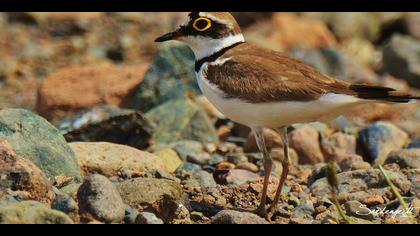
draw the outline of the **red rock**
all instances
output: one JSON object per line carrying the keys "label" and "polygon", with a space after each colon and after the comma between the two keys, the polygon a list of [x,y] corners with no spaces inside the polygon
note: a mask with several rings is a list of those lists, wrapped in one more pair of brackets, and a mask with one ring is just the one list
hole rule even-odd
{"label": "red rock", "polygon": [[127,106],[131,100],[131,96],[134,91],[143,80],[145,74],[149,67],[148,63],[134,66],[117,67],[110,64],[100,64],[102,65],[82,66],[74,66],[62,69],[44,79],[39,89],[38,94],[37,111],[42,115],[48,119],[52,119],[60,117],[64,115],[68,112],[76,111],[81,109],[88,108],[101,104],[108,104],[122,106]]}
{"label": "red rock", "polygon": [[320,163],[324,161],[324,157],[321,151],[319,140],[319,135],[318,131],[314,128],[310,126],[304,126],[291,132],[289,136],[290,147],[294,148],[298,154],[299,158],[299,164],[313,164]]}
{"label": "red rock", "polygon": [[283,13],[276,13],[273,18],[273,37],[277,39],[285,48],[290,49],[294,47],[316,48],[323,47],[332,47],[337,43],[336,39],[333,34],[323,22],[318,20],[311,19],[299,17],[291,14]]}
{"label": "red rock", "polygon": [[30,161],[16,154],[9,142],[1,138],[0,139],[0,171],[1,175],[6,177],[9,181],[3,187],[9,188],[11,194],[19,197],[25,200],[35,200],[43,203],[50,204],[54,200],[55,195],[52,189],[52,186],[46,175],[34,164]]}

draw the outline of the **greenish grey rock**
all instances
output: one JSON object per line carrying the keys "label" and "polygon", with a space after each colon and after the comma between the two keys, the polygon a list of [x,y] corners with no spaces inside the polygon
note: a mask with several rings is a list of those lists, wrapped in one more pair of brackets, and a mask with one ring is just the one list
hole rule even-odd
{"label": "greenish grey rock", "polygon": [[17,154],[31,161],[36,165],[50,178],[62,175],[69,177],[73,177],[75,182],[80,182],[81,178],[81,172],[77,161],[72,151],[64,138],[56,128],[43,118],[25,109],[4,109],[0,111],[0,137],[4,137],[13,147]]}
{"label": "greenish grey rock", "polygon": [[191,92],[195,94],[201,94],[195,78],[194,64],[195,66],[195,58],[193,53],[187,45],[174,42],[170,42],[168,43],[162,44],[161,48],[153,60],[151,68],[145,77],[145,79],[139,89],[135,94],[133,103],[135,108],[145,112],[163,103],[179,98],[184,97],[187,92]]}
{"label": "greenish grey rock", "polygon": [[0,224],[72,224],[73,222],[67,215],[62,212],[48,208],[48,207],[38,202],[34,201],[23,201],[23,202],[5,205],[0,205]]}
{"label": "greenish grey rock", "polygon": [[199,155],[203,153],[204,153],[203,145],[199,142],[191,140],[180,140],[182,141],[175,142],[170,145],[174,149],[184,162],[189,160],[189,158],[198,156]]}
{"label": "greenish grey rock", "polygon": [[218,143],[218,137],[214,126],[205,112],[195,103],[189,99],[179,99],[167,102],[153,109],[146,114],[146,118],[152,121],[156,124],[156,130],[152,137],[153,142],[158,143],[171,143],[176,141],[189,139],[190,140],[195,140],[202,143]]}
{"label": "greenish grey rock", "polygon": [[61,192],[69,195],[74,199],[78,198],[77,197],[77,192],[79,188],[81,185],[81,183],[72,183],[70,184],[69,184],[61,188],[60,189]]}
{"label": "greenish grey rock", "polygon": [[415,87],[420,88],[420,41],[416,40],[416,39],[409,36],[398,34],[394,34],[391,39],[389,43],[383,48],[383,66],[384,70],[396,77],[406,80],[410,85]]}

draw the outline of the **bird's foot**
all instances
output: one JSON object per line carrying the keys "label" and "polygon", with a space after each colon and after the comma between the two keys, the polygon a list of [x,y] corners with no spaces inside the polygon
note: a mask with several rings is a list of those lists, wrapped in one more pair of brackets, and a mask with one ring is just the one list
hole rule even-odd
{"label": "bird's foot", "polygon": [[265,204],[260,204],[258,208],[253,212],[258,215],[259,215],[259,216],[267,219],[268,216],[266,206],[265,208]]}

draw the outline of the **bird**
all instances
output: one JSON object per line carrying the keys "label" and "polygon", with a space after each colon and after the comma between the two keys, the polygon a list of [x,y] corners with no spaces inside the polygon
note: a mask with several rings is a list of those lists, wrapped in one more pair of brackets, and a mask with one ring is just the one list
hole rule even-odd
{"label": "bird", "polygon": [[[171,40],[176,40],[187,44],[192,50],[195,56],[195,69],[198,85],[205,97],[222,113],[230,120],[249,127],[254,135],[258,148],[263,156],[264,179],[260,203],[256,210],[257,214],[267,218],[276,208],[289,171],[289,144],[287,130],[292,124],[320,121],[327,121],[346,113],[352,108],[362,104],[375,103],[408,103],[420,98],[404,92],[397,91],[392,88],[362,84],[354,84],[341,80],[336,79],[321,73],[316,69],[285,53],[272,50],[246,42],[238,23],[230,12],[190,12],[187,17],[186,21],[173,31],[156,38],[155,42],[163,42]],[[283,141],[284,157],[282,161],[282,171],[277,189],[272,202],[268,209],[266,205],[269,180],[273,165],[273,161],[267,149],[263,134],[265,128],[273,129],[280,135]]]}

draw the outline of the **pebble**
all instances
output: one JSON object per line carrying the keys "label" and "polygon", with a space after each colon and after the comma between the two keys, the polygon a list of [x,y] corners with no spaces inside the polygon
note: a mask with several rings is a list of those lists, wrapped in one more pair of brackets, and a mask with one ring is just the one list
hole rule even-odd
{"label": "pebble", "polygon": [[358,144],[362,150],[366,153],[367,157],[371,163],[383,164],[386,159],[391,151],[397,150],[401,148],[408,143],[408,135],[403,131],[401,129],[390,123],[382,122],[377,122],[377,123],[367,126],[360,131],[359,134]]}
{"label": "pebble", "polygon": [[413,169],[420,168],[420,148],[412,148],[410,149],[405,149],[391,152],[385,162],[386,164],[390,163],[394,163],[398,164],[401,168],[406,168]]}
{"label": "pebble", "polygon": [[94,174],[85,179],[84,183],[80,187],[78,191],[77,196],[80,212],[81,214],[85,214],[89,217],[108,223],[120,223],[124,219],[125,215],[125,205],[115,186],[105,177],[98,174]]}
{"label": "pebble", "polygon": [[373,220],[374,218],[375,217],[371,214],[368,213],[370,212],[366,209],[367,208],[362,206],[364,205],[360,202],[353,200],[354,201],[349,201],[345,203],[344,204],[344,208],[346,212],[347,215],[351,216],[368,220]]}
{"label": "pebble", "polygon": [[247,212],[242,212],[231,210],[222,210],[213,217],[211,219],[211,224],[268,224],[268,222],[264,219],[255,214]]}
{"label": "pebble", "polygon": [[137,216],[139,215],[139,211],[133,208],[128,205],[126,205],[125,212],[124,222],[127,224],[135,224],[136,222]]}
{"label": "pebble", "polygon": [[160,150],[154,152],[154,155],[158,156],[163,162],[164,165],[166,170],[167,171],[171,173],[175,172],[179,166],[181,166],[183,162],[182,161],[180,157],[178,156],[177,152],[172,149],[168,148]]}
{"label": "pebble", "polygon": [[136,224],[163,224],[165,223],[154,214],[149,212],[142,212],[138,214],[135,221]]}
{"label": "pebble", "polygon": [[252,163],[248,162],[240,162],[242,163],[238,163],[235,168],[238,169],[242,169],[250,171],[255,173],[259,171],[259,167],[256,165]]}
{"label": "pebble", "polygon": [[324,157],[321,150],[319,140],[319,135],[318,131],[314,128],[310,126],[303,126],[303,127],[296,129],[289,134],[290,147],[294,148],[298,154],[299,158],[299,162],[302,164],[314,164],[319,163],[324,161]]}

